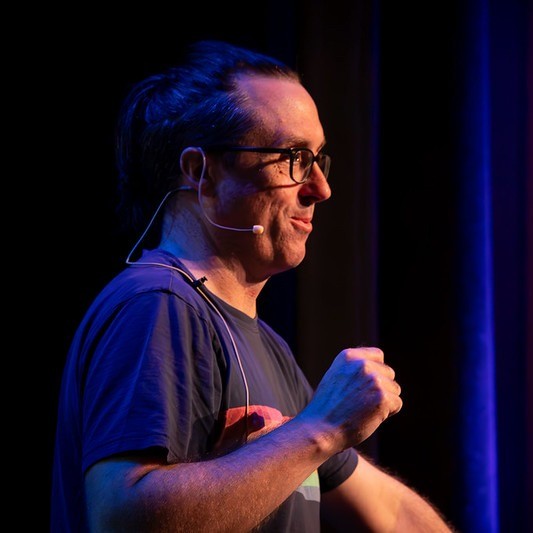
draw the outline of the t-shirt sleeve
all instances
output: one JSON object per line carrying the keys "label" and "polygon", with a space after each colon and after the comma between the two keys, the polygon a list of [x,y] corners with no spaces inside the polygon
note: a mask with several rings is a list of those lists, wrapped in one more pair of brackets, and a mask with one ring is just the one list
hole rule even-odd
{"label": "t-shirt sleeve", "polygon": [[357,466],[358,460],[358,455],[354,448],[350,448],[333,456],[319,467],[318,471],[320,479],[320,489],[322,493],[326,492],[335,488],[347,479],[353,472]]}
{"label": "t-shirt sleeve", "polygon": [[166,449],[168,462],[192,460],[205,454],[217,434],[217,417],[224,379],[224,360],[217,338],[209,324],[187,303],[174,294],[161,291],[150,291],[133,297],[107,324],[100,325],[101,334],[85,369],[83,400],[83,468],[113,454],[143,450],[153,447]]}

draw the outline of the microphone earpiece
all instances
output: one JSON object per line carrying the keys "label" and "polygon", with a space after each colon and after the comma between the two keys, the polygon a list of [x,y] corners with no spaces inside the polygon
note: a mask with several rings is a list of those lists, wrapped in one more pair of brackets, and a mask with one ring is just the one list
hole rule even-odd
{"label": "microphone earpiece", "polygon": [[252,228],[252,232],[257,235],[263,234],[264,230],[264,227],[261,225],[254,225]]}

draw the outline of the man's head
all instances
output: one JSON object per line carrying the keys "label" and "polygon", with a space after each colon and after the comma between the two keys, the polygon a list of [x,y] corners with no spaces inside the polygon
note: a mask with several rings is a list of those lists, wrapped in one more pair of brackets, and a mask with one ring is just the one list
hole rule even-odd
{"label": "man's head", "polygon": [[[188,219],[181,218],[177,226],[184,226],[193,218],[198,219],[204,241],[215,243],[216,255],[238,259],[250,276],[258,276],[251,281],[261,281],[274,274],[299,265],[305,254],[305,245],[311,232],[315,204],[330,198],[331,191],[326,178],[329,168],[329,157],[321,152],[326,140],[315,103],[305,88],[297,81],[261,75],[243,75],[238,77],[239,90],[243,96],[243,106],[253,118],[255,126],[244,134],[239,145],[218,145],[187,148],[182,154],[181,161],[183,186],[197,194],[187,194],[178,205],[178,215],[186,211]],[[265,232],[258,236],[251,234],[250,230],[259,224]],[[176,231],[169,228],[165,233],[171,235]],[[173,219],[168,226],[177,227]],[[244,236],[240,231],[249,231]]]}
{"label": "man's head", "polygon": [[[197,194],[176,193],[166,201],[164,234],[154,235],[151,244],[157,244],[159,236],[172,248],[180,240],[188,242],[188,253],[195,244],[220,257],[238,258],[244,268],[261,279],[295,266],[303,259],[315,204],[329,198],[331,191],[326,180],[330,158],[321,152],[326,141],[315,103],[293,70],[273,59],[220,42],[201,42],[193,46],[181,65],[137,85],[126,102],[120,123],[118,160],[123,193],[123,206],[136,216],[143,227],[167,193],[180,188]],[[257,224],[265,228],[264,234],[254,240],[251,233],[244,237],[230,228],[251,228]]]}

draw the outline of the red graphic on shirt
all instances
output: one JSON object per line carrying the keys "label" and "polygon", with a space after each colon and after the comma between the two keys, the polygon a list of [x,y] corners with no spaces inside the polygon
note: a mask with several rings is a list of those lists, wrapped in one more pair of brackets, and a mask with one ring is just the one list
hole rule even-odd
{"label": "red graphic on shirt", "polygon": [[246,407],[241,407],[231,408],[221,414],[221,422],[223,429],[215,446],[215,451],[219,453],[226,453],[238,447],[246,442],[254,439],[274,429],[291,418],[282,414],[279,410],[268,406],[258,405],[253,405],[248,407],[248,413],[246,414]]}

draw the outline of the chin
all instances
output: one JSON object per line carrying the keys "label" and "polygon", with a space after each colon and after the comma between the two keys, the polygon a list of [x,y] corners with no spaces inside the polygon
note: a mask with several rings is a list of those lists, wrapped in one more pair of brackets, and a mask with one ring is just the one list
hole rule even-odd
{"label": "chin", "polygon": [[293,253],[288,255],[284,254],[280,261],[275,262],[280,265],[280,272],[288,270],[295,268],[301,264],[305,257],[305,249],[302,251]]}

